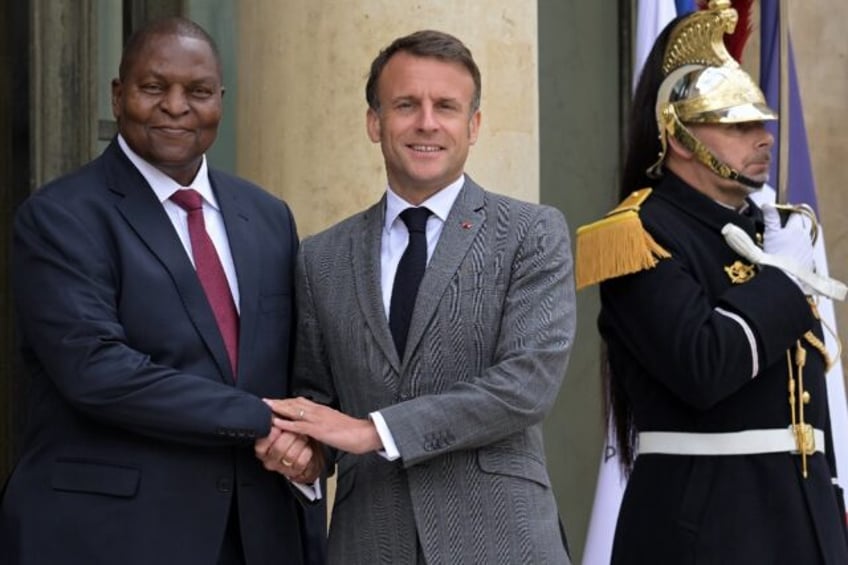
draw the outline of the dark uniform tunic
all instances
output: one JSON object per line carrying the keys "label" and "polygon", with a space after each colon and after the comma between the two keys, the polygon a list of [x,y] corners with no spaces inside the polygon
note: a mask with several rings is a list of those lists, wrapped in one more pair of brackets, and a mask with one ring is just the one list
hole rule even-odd
{"label": "dark uniform tunic", "polygon": [[612,562],[618,564],[810,564],[848,565],[848,542],[842,498],[831,478],[836,476],[828,410],[824,356],[801,337],[810,329],[822,340],[821,328],[806,297],[785,273],[765,266],[746,282],[733,284],[724,267],[743,260],[725,242],[720,230],[728,221],[740,226],[754,239],[762,232],[761,212],[752,202],[745,215],[723,207],[668,172],[638,213],[645,228],[672,257],[660,260],[656,267],[602,282],[599,328],[607,344],[612,373],[624,386],[638,431],[711,433],[786,428],[790,425],[787,352],[800,338],[808,353],[802,380],[812,399],[805,406],[805,420],[825,433],[827,455],[817,452],[807,458],[808,478],[802,478],[800,455],[787,453],[717,456],[646,454],[638,457],[629,480],[617,524]]}

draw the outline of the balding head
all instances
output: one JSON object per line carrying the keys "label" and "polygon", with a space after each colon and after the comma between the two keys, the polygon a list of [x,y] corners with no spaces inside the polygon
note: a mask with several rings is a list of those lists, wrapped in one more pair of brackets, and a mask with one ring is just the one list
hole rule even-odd
{"label": "balding head", "polygon": [[214,55],[220,76],[222,77],[222,68],[220,56],[217,46],[211,36],[200,26],[191,20],[180,17],[170,17],[152,21],[132,34],[124,48],[119,68],[119,79],[124,80],[130,68],[139,54],[152,37],[166,35],[194,38],[206,42],[210,47]]}

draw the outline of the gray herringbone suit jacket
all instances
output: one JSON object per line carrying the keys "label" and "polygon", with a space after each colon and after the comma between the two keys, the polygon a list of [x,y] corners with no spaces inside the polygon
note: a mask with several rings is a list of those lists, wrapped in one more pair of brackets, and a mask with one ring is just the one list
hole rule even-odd
{"label": "gray herringbone suit jacket", "polygon": [[427,564],[568,564],[558,525],[557,509],[545,465],[541,423],[554,401],[565,372],[575,328],[575,308],[570,247],[564,217],[553,208],[530,204],[487,192],[468,178],[453,206],[423,278],[410,327],[405,362],[399,362],[384,311],[380,285],[380,250],[386,200],[303,242],[297,272],[298,333],[295,360],[295,390],[361,419],[379,409],[396,442],[402,458],[391,463],[376,453],[359,456],[341,453],[338,459],[338,485],[329,538],[331,564],[407,564],[425,558]]}

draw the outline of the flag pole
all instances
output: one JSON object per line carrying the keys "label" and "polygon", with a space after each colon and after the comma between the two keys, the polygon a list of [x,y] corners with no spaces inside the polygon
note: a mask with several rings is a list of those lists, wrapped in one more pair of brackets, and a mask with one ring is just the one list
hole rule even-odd
{"label": "flag pole", "polygon": [[635,16],[632,9],[631,0],[619,0],[618,7],[619,13],[618,20],[619,48],[618,52],[619,58],[619,129],[621,133],[619,137],[619,154],[618,181],[623,173],[626,158],[630,108],[634,89],[633,64],[634,57],[633,40],[633,29],[635,25]]}
{"label": "flag pole", "polygon": [[789,41],[788,0],[779,0],[779,20],[778,24],[779,34],[779,117],[778,140],[779,151],[778,156],[778,178],[777,203],[787,203],[789,174],[789,150],[790,140],[789,136],[790,118],[789,73]]}

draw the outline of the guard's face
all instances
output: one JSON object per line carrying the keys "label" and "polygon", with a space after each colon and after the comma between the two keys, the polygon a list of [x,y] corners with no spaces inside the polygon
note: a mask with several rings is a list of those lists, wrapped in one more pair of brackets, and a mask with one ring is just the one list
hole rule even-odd
{"label": "guard's face", "polygon": [[115,79],[112,84],[112,105],[119,131],[133,150],[146,160],[182,185],[187,186],[195,177],[203,155],[214,141],[222,114],[223,90],[220,71],[211,47],[201,39],[171,35],[154,35],[134,58],[123,80]]}
{"label": "guard's face", "polygon": [[[769,168],[774,138],[761,121],[725,124],[693,124],[688,126],[693,135],[699,140],[719,159],[743,175],[757,182],[766,183],[769,178]],[[712,177],[712,182],[718,190],[736,192],[746,195],[752,190],[736,181],[722,178],[705,167],[703,167]]]}
{"label": "guard's face", "polygon": [[460,64],[427,57],[417,57],[401,51],[391,57],[380,75],[377,88],[380,105],[379,112],[369,109],[367,115],[367,127],[370,140],[381,143],[390,186],[409,202],[419,203],[457,179],[463,171],[470,147],[476,142],[480,121],[480,112],[470,110],[475,86],[470,73]]}

